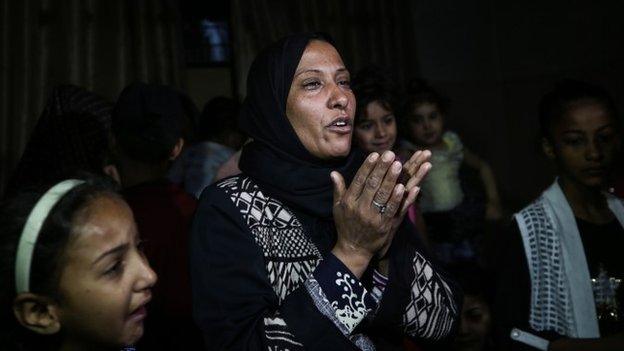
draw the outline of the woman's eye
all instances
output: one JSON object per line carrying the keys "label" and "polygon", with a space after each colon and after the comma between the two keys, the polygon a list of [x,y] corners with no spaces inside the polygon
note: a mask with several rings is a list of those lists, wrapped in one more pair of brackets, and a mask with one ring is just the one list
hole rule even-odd
{"label": "woman's eye", "polygon": [[440,115],[436,112],[432,112],[431,114],[430,112],[429,119],[434,120],[438,118],[439,116]]}
{"label": "woman's eye", "polygon": [[343,86],[350,87],[350,80],[346,79],[345,79],[338,81],[339,85]]}
{"label": "woman's eye", "polygon": [[384,118],[384,123],[390,125],[388,124],[394,123],[395,119],[394,115],[389,115]]}
{"label": "woman's eye", "polygon": [[321,83],[318,81],[307,81],[309,82],[304,82],[303,85],[304,89],[309,90],[313,90],[319,87],[320,87]]}

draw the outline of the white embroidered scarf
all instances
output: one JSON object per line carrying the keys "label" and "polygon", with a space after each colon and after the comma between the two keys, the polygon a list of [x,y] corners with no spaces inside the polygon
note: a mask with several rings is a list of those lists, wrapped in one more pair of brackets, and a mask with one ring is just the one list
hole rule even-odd
{"label": "white embroidered scarf", "polygon": [[[556,180],[536,201],[515,215],[523,240],[531,281],[531,306],[529,323],[532,328],[538,331],[550,330],[569,337],[580,338],[595,338],[600,337],[590,276],[582,243],[573,212]],[[624,205],[621,200],[609,194],[606,194],[608,206],[624,228]]]}

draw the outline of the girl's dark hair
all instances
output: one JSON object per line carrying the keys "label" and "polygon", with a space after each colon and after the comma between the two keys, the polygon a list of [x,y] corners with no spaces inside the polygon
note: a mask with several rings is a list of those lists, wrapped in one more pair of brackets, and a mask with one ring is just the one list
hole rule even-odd
{"label": "girl's dark hair", "polygon": [[433,88],[423,79],[413,79],[407,84],[406,97],[403,106],[403,114],[406,116],[412,114],[415,107],[424,103],[430,103],[436,105],[442,114],[447,114],[450,106],[450,100],[439,93]]}
{"label": "girl's dark hair", "polygon": [[538,106],[538,112],[541,135],[547,139],[552,140],[552,130],[555,123],[563,117],[569,110],[573,104],[584,101],[599,103],[618,121],[617,110],[614,102],[605,89],[585,82],[574,80],[566,79],[557,82],[552,90],[542,97]]}
{"label": "girl's dark hair", "polygon": [[491,303],[493,300],[493,289],[492,280],[490,274],[476,263],[465,263],[459,264],[460,263],[451,265],[448,269],[449,273],[453,276],[461,287],[464,294],[482,298],[487,303]]}
{"label": "girl's dark hair", "polygon": [[363,115],[369,103],[377,101],[385,108],[393,112],[397,111],[398,103],[397,92],[396,88],[387,72],[377,66],[368,66],[358,71],[353,78],[351,84],[352,89],[356,98],[356,108],[355,123],[357,124]]}
{"label": "girl's dark hair", "polygon": [[[23,190],[3,202],[0,208],[0,270],[1,283],[0,290],[0,320],[3,326],[0,331],[0,345],[11,350],[53,350],[58,348],[60,341],[60,335],[50,336],[39,335],[21,326],[13,314],[13,302],[16,296],[15,277],[15,263],[17,247],[24,225],[32,209],[52,185],[43,188]],[[59,300],[58,287],[64,250],[71,238],[72,224],[79,212],[93,200],[101,195],[118,196],[116,184],[105,178],[89,176],[85,183],[77,186],[64,195],[52,209],[43,224],[33,254],[30,279],[30,292]]]}

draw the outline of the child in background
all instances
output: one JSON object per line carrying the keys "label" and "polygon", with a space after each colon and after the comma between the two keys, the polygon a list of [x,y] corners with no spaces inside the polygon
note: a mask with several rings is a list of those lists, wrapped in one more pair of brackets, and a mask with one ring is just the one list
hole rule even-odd
{"label": "child in background", "polygon": [[[397,118],[394,111],[398,109],[398,93],[394,85],[386,73],[376,66],[368,66],[357,72],[352,81],[352,88],[356,97],[357,104],[356,108],[354,136],[353,141],[358,147],[368,153],[377,152],[381,154],[387,150],[395,151],[397,136]],[[412,223],[423,242],[428,246],[426,227],[417,203],[408,208],[408,217]],[[401,160],[410,160],[412,153],[401,156]]]}
{"label": "child in background", "polygon": [[[402,154],[426,149],[431,150],[431,158],[432,168],[422,184],[420,204],[428,230],[430,240],[435,246],[434,250],[442,261],[448,263],[475,259],[475,251],[468,239],[482,233],[483,223],[478,219],[497,220],[502,217],[500,201],[493,173],[490,167],[486,162],[464,147],[458,135],[452,131],[445,130],[444,119],[447,113],[448,101],[424,82],[417,80],[410,82],[404,113],[404,132],[407,138],[401,146]],[[465,191],[462,187],[463,182],[459,175],[462,164],[477,171],[486,196],[484,213],[482,204],[465,195]]]}
{"label": "child in background", "polygon": [[145,305],[151,300],[151,288],[157,280],[139,247],[140,242],[131,210],[108,181],[91,179],[86,181],[71,179],[62,181],[46,191],[23,191],[2,205],[0,216],[0,261],[1,285],[0,299],[2,328],[0,332],[0,344],[4,350],[118,350],[125,346],[132,345],[143,335],[143,321],[146,316]]}
{"label": "child in background", "polygon": [[557,166],[557,178],[537,199],[516,214],[508,233],[500,237],[497,261],[496,291],[494,304],[495,328],[499,349],[516,351],[541,349],[573,351],[624,350],[624,293],[621,282],[624,277],[624,261],[621,256],[624,245],[624,201],[604,191],[610,187],[611,177],[618,163],[622,145],[622,127],[614,100],[603,88],[584,82],[572,80],[561,80],[540,100],[538,111],[543,153]]}

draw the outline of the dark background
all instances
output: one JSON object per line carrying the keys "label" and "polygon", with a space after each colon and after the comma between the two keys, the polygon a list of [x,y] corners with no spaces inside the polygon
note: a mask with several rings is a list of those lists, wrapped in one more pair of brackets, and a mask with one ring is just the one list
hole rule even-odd
{"label": "dark background", "polygon": [[[253,57],[261,47],[291,31],[322,30],[332,34],[351,71],[371,62],[388,67],[400,85],[415,76],[424,77],[453,101],[446,125],[460,134],[465,144],[491,163],[497,177],[503,200],[508,209],[516,210],[536,196],[553,179],[550,165],[541,154],[537,132],[536,106],[540,97],[559,78],[577,78],[602,85],[612,93],[621,110],[624,97],[624,36],[623,6],[617,1],[502,1],[488,0],[384,1],[362,0],[271,1],[267,0],[197,1],[147,0],[30,0],[22,1],[0,0],[0,187],[4,186],[42,109],[51,88],[62,83],[81,85],[113,101],[124,86],[135,80],[173,85],[187,92],[199,107],[216,95],[244,97],[246,72]],[[203,18],[226,23],[229,59],[218,63],[189,58],[189,53],[207,45],[198,29]]]}

